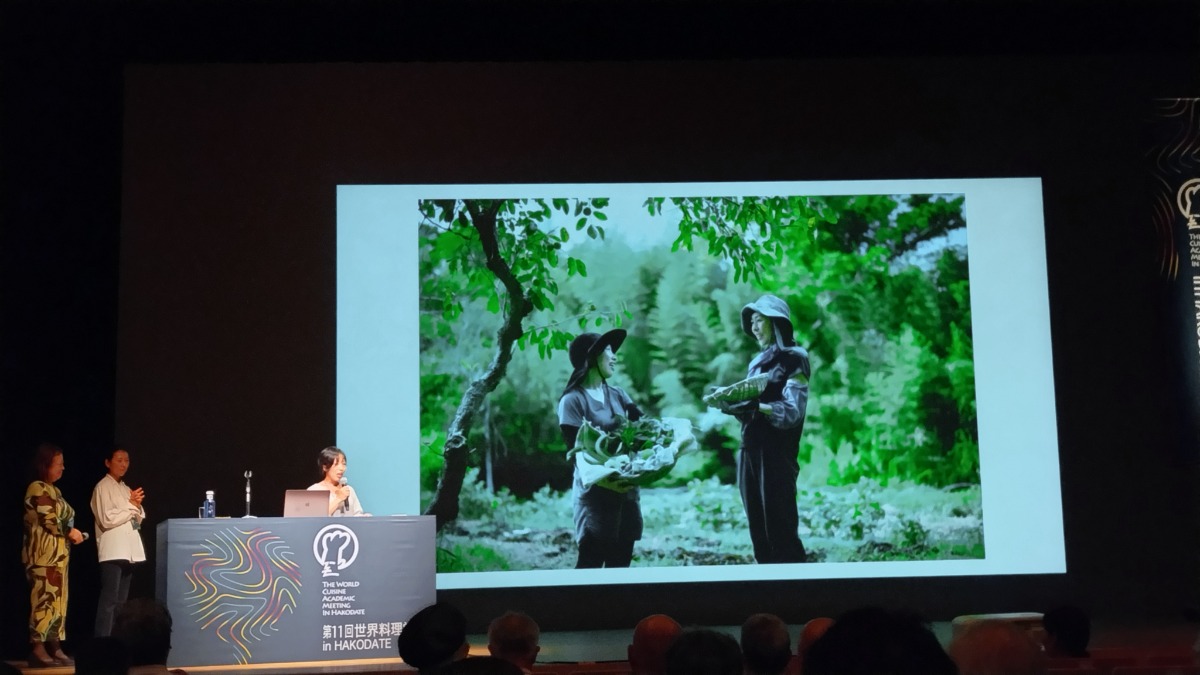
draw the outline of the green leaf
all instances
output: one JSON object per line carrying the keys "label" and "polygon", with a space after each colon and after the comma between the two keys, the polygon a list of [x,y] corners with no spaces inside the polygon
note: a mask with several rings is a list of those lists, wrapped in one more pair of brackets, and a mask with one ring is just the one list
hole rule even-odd
{"label": "green leaf", "polygon": [[494,314],[498,314],[500,309],[500,304],[498,295],[493,294],[488,301],[487,308],[489,312]]}
{"label": "green leaf", "polygon": [[587,269],[585,264],[581,259],[576,261],[577,272],[579,276],[586,277],[587,275]]}
{"label": "green leaf", "polygon": [[564,226],[560,231],[560,241],[565,242],[569,240],[569,232]]}
{"label": "green leaf", "polygon": [[595,239],[597,236],[596,228],[592,225],[588,225],[587,229],[587,233],[589,237]]}
{"label": "green leaf", "polygon": [[577,222],[575,227],[576,231],[583,229],[587,225],[587,221],[586,217],[580,217]]}
{"label": "green leaf", "polygon": [[593,216],[598,220],[603,221],[607,221],[607,216],[602,212],[598,211],[594,211]]}
{"label": "green leaf", "polygon": [[599,327],[603,325],[603,319],[602,317],[598,317],[595,319],[594,326]]}

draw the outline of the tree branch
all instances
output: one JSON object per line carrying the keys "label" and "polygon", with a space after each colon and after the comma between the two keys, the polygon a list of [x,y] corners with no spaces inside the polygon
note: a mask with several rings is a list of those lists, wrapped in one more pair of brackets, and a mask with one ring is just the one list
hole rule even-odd
{"label": "tree branch", "polygon": [[513,344],[523,335],[522,322],[535,309],[506,261],[500,255],[497,237],[497,215],[502,202],[496,199],[485,210],[476,201],[466,201],[465,205],[473,226],[479,235],[489,269],[502,283],[509,298],[503,323],[497,332],[497,344],[493,358],[486,371],[470,383],[465,392],[447,432],[443,453],[444,465],[437,490],[425,514],[435,516],[438,529],[458,517],[459,497],[465,474],[469,450],[468,437],[474,418],[487,395],[494,390],[503,377],[512,358]]}

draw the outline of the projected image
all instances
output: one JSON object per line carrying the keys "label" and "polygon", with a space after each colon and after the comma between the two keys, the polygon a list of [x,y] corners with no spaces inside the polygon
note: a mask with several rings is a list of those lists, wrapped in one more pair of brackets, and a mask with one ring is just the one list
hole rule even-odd
{"label": "projected image", "polygon": [[398,218],[419,256],[419,508],[438,517],[439,573],[634,567],[756,566],[766,563],[845,563],[984,559],[983,503],[964,193],[935,193],[702,196],[593,196],[580,192],[557,197],[417,198]]}

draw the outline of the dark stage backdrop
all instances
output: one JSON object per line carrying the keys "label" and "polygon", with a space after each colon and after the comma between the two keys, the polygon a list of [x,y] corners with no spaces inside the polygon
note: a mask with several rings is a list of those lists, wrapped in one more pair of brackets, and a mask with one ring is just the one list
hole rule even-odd
{"label": "dark stage backdrop", "polygon": [[[474,630],[511,605],[531,611],[547,630],[629,626],[647,612],[667,610],[689,624],[737,623],[753,611],[773,611],[791,622],[869,602],[913,607],[938,620],[965,612],[1034,610],[1069,600],[1104,616],[1175,617],[1197,596],[1196,448],[1180,444],[1176,364],[1145,195],[1142,124],[1155,97],[1196,94],[1197,57],[1194,10],[1181,3],[1145,4],[1146,9],[1022,12],[992,5],[966,13],[916,2],[903,13],[706,10],[698,14],[659,7],[627,14],[632,32],[617,32],[616,12],[600,13],[599,35],[574,32],[583,10],[463,17],[429,10],[410,17],[374,6],[382,21],[309,3],[290,14],[251,4],[240,32],[228,33],[214,6],[188,4],[156,10],[116,4],[66,17],[20,4],[5,23],[4,200],[2,313],[4,490],[10,515],[3,520],[3,597],[26,597],[16,553],[24,465],[38,439],[50,439],[68,450],[64,491],[83,516],[105,449],[121,432],[134,452],[131,480],[145,486],[152,520],[192,514],[205,489],[217,489],[221,513],[241,516],[242,470],[254,469],[260,515],[278,514],[283,488],[308,484],[315,450],[334,439],[334,186],[340,183],[563,182],[1041,176],[1044,183],[1068,573],[1060,576],[737,584],[476,591],[445,594],[466,609]],[[541,60],[549,63],[283,66],[271,70],[212,67],[123,66],[138,61]],[[94,548],[84,545],[72,566],[71,636],[89,635],[95,590]],[[5,615],[4,656],[21,653],[25,606],[14,601]],[[168,448],[135,443],[167,427],[187,429],[189,442]],[[181,261],[161,285],[141,265],[159,253]],[[121,245],[120,218],[135,219],[145,231]],[[124,187],[151,200],[121,205],[122,163],[128,166]],[[418,84],[427,96],[399,96],[394,78]],[[134,593],[153,592],[149,566]],[[1015,42],[978,41],[984,35],[1010,35]],[[122,128],[140,145],[121,149]],[[191,27],[170,40],[177,19]],[[164,158],[147,165],[149,144]],[[322,30],[300,21],[325,18]]]}

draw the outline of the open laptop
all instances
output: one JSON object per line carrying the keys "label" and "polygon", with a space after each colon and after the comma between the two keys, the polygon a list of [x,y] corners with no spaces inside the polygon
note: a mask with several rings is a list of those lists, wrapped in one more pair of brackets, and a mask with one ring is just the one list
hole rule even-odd
{"label": "open laptop", "polygon": [[293,490],[285,491],[283,517],[327,517],[330,491],[324,490]]}

